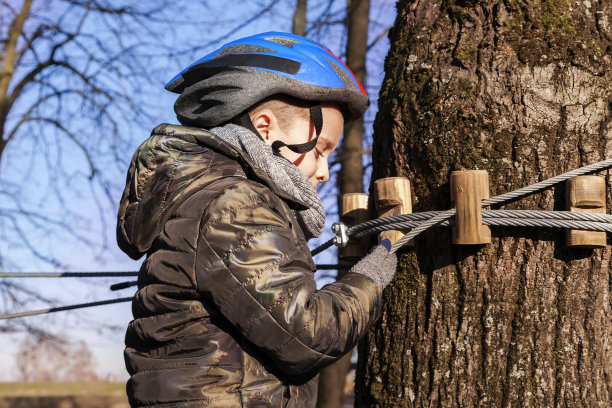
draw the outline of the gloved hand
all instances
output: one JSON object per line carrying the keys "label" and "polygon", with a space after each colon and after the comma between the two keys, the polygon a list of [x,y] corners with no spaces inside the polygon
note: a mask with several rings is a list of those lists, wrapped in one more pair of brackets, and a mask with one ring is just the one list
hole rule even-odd
{"label": "gloved hand", "polygon": [[395,273],[397,264],[397,257],[395,253],[389,253],[391,246],[391,242],[387,239],[385,239],[368,254],[350,269],[350,272],[357,273],[370,277],[372,279],[383,289],[390,283]]}

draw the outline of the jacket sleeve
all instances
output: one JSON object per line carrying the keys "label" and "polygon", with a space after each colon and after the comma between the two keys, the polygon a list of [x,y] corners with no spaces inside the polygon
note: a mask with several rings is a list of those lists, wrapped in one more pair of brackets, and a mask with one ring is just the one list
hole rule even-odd
{"label": "jacket sleeve", "polygon": [[240,332],[246,339],[255,345],[264,353],[288,376],[315,372],[336,360],[355,346],[360,338],[372,325],[380,313],[382,291],[369,277],[358,274],[349,273],[341,279],[318,290],[314,279],[312,258],[298,225],[293,225],[287,206],[266,187],[245,180],[224,191],[209,205],[201,222],[196,261],[196,273],[199,289]]}

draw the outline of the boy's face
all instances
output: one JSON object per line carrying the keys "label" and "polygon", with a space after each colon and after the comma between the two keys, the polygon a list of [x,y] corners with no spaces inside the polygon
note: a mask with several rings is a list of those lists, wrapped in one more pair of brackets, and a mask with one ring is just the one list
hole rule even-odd
{"label": "boy's face", "polygon": [[[315,148],[307,153],[300,154],[293,152],[286,147],[280,148],[280,153],[295,165],[310,181],[315,189],[319,183],[326,182],[329,178],[328,158],[336,148],[342,136],[344,121],[341,111],[332,104],[322,104],[323,127]],[[287,132],[283,132],[276,118],[272,112],[265,112],[261,111],[252,118],[255,126],[268,144],[272,145],[275,140],[280,140],[287,144],[298,144],[307,142],[316,137],[314,125],[309,119],[297,118]]]}

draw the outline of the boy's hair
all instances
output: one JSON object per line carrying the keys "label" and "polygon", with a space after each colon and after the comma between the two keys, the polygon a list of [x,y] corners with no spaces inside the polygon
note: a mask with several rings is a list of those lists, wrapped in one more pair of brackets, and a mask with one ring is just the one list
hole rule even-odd
{"label": "boy's hair", "polygon": [[286,95],[278,94],[264,99],[253,106],[248,110],[251,112],[258,108],[266,108],[271,110],[275,115],[279,122],[279,126],[283,132],[287,133],[296,121],[296,119],[301,119],[310,120],[310,103],[306,101]]}

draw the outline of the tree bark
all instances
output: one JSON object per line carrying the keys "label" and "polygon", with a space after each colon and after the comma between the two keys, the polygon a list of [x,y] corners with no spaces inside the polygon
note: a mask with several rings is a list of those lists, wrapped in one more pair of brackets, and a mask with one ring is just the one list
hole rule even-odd
{"label": "tree bark", "polygon": [[[391,49],[385,64],[386,76],[381,93],[374,134],[372,180],[389,176],[405,176],[411,179],[417,201],[413,211],[450,209],[449,173],[460,168],[489,170],[492,196],[519,188],[581,166],[612,157],[612,26],[612,2],[567,0],[439,1],[398,1],[398,17],[390,35]],[[562,230],[492,227],[493,243],[485,247],[451,246],[450,229],[431,229],[416,239],[416,250],[403,250],[395,280],[385,292],[383,317],[360,345],[356,390],[358,406],[413,407],[528,407],[612,407],[612,345],[610,246],[593,250],[566,250]],[[562,186],[503,207],[542,210],[565,209]],[[609,174],[605,174],[608,209],[612,204]]]}
{"label": "tree bark", "polygon": [[[361,118],[345,125],[340,156],[341,167],[338,174],[339,204],[339,209],[343,193],[360,193],[364,192],[363,181],[363,174],[364,170],[362,162],[364,125],[363,118]],[[369,16],[370,0],[347,0],[347,36],[346,55],[347,65],[355,75],[359,82],[365,87],[366,71],[367,38],[369,22]],[[317,408],[340,408],[344,405],[346,377],[351,368],[351,353],[348,354],[332,365],[322,370],[320,374],[317,404]]]}
{"label": "tree bark", "polygon": [[307,0],[297,0],[296,8],[293,17],[293,23],[292,30],[293,34],[296,34],[302,36],[306,36],[306,30],[307,20],[306,16],[307,4]]}

